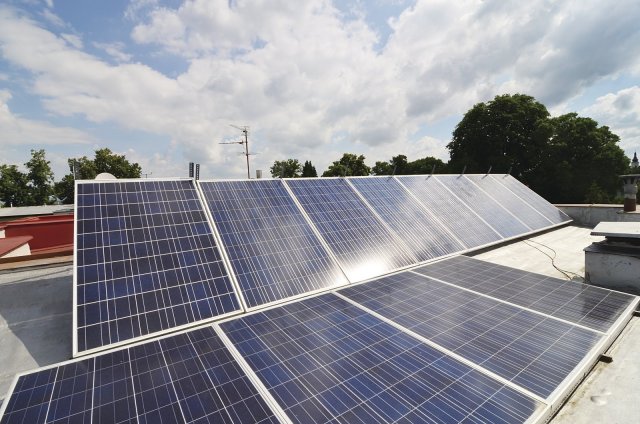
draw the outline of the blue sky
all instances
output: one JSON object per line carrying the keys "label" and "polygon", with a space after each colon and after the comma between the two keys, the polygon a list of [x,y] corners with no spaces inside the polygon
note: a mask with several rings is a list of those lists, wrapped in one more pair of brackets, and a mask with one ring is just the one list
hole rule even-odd
{"label": "blue sky", "polygon": [[405,153],[411,160],[429,155],[447,159],[446,145],[456,124],[472,105],[505,93],[528,93],[546,105],[553,115],[575,111],[608,126],[621,137],[621,147],[630,155],[640,150],[640,5],[639,1],[610,1],[398,0],[253,0],[114,0],[104,1],[58,0],[4,0],[0,5],[0,155],[2,163],[22,164],[28,160],[30,149],[45,148],[58,181],[67,171],[66,158],[92,155],[97,148],[107,147],[137,162],[153,177],[186,175],[188,161],[201,162],[203,178],[241,178],[247,174],[241,146],[218,144],[226,140],[239,140],[240,133],[230,125],[250,125],[251,168],[266,172],[275,159],[311,160],[320,172],[345,152],[364,154],[369,164]]}

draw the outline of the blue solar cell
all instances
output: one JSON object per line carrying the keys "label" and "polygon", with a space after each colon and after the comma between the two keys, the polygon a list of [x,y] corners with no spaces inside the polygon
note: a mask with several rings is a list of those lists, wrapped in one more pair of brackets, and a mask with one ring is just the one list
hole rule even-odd
{"label": "blue solar cell", "polygon": [[307,214],[339,261],[348,278],[352,281],[359,281],[416,263],[417,261],[402,242],[391,233],[360,198],[344,179],[334,179],[304,179],[286,180],[286,182]]}
{"label": "blue solar cell", "polygon": [[477,185],[503,207],[508,210],[511,214],[516,216],[525,224],[533,230],[543,229],[554,224],[541,213],[537,211],[534,207],[501,184],[491,175],[465,175],[465,177]]}
{"label": "blue solar cell", "polygon": [[73,423],[77,422],[110,423],[145,423],[149,424],[182,422],[205,423],[275,423],[279,421],[212,328],[206,327],[178,335],[99,355],[94,358],[76,361],[23,376],[7,399],[7,408],[0,422],[6,424]]}
{"label": "blue solar cell", "polygon": [[589,285],[563,280],[490,263],[467,257],[459,256],[419,268],[414,271],[421,274],[442,280],[449,283],[544,313],[549,315],[604,332],[609,332],[614,324],[634,300],[634,296]]}
{"label": "blue solar cell", "polygon": [[571,221],[570,217],[533,191],[521,183],[516,179],[510,175],[492,175],[491,177],[521,198],[528,204],[544,215],[547,218],[554,224],[558,224]]}
{"label": "blue solar cell", "polygon": [[348,180],[390,228],[408,244],[414,254],[419,260],[423,261],[450,254],[454,252],[464,250],[464,246],[437,220],[394,178],[388,177],[378,178],[352,178]]}
{"label": "blue solar cell", "polygon": [[505,238],[511,237],[532,231],[530,229],[515,216],[510,213],[497,202],[471,182],[465,176],[443,175],[438,175],[434,177],[445,186],[473,210],[478,215]]}
{"label": "blue solar cell", "polygon": [[347,280],[336,263],[331,258],[280,180],[255,180],[251,181],[224,181],[199,183],[227,253],[248,307],[254,307],[325,288],[345,284]]}
{"label": "blue solar cell", "polygon": [[432,176],[398,176],[398,181],[403,185],[435,216],[468,248],[471,248],[495,242],[502,238],[498,233],[483,221],[464,203],[456,197]]}
{"label": "blue solar cell", "polygon": [[540,406],[538,402],[500,383],[417,340],[332,294],[327,294],[235,319],[221,324],[224,331],[293,422],[387,423],[392,422],[490,422],[495,423],[524,422],[532,416]]}
{"label": "blue solar cell", "polygon": [[79,183],[77,187],[76,293],[77,351],[82,352],[103,347],[238,311],[240,306],[192,181],[188,180],[161,181],[141,180]]}
{"label": "blue solar cell", "polygon": [[445,348],[542,397],[550,396],[590,352],[601,338],[598,333],[549,318],[458,288],[444,284],[412,272],[405,272],[376,280],[363,285],[343,289],[339,293]]}

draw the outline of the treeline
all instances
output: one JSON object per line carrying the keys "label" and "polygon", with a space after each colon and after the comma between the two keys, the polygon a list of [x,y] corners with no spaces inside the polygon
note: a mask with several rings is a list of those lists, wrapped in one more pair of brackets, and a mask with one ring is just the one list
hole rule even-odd
{"label": "treeline", "polygon": [[93,179],[100,173],[109,173],[118,178],[139,178],[141,174],[141,168],[139,164],[129,162],[124,155],[116,155],[108,148],[95,150],[95,156],[92,160],[86,157],[67,159],[70,171],[59,182],[54,182],[54,175],[44,150],[31,150],[31,159],[25,163],[26,173],[20,171],[16,165],[0,164],[0,202],[5,206],[29,206],[53,204],[57,203],[70,204],[74,203],[74,179]]}
{"label": "treeline", "polygon": [[[394,175],[441,173],[509,173],[551,202],[558,203],[598,203],[621,202],[618,197],[621,187],[619,175],[632,172],[639,173],[639,169],[631,169],[630,160],[618,144],[621,139],[606,126],[599,126],[595,120],[572,113],[552,117],[544,105],[526,94],[498,95],[491,101],[476,104],[464,116],[453,132],[451,141],[447,146],[451,158],[447,163],[432,157],[428,157],[409,161],[405,155],[394,156],[387,162],[376,162],[372,168],[368,166],[363,155],[346,153],[323,172],[322,176]],[[302,167],[296,159],[275,162],[270,171],[273,177],[316,176],[302,174]]]}

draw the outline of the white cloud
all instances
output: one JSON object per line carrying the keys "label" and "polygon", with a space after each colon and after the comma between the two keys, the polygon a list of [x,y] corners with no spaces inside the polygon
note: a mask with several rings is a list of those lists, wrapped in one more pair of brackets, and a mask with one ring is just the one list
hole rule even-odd
{"label": "white cloud", "polygon": [[[417,140],[417,129],[445,117],[461,115],[474,104],[506,92],[531,94],[550,108],[560,107],[598,81],[640,70],[639,9],[634,1],[511,2],[470,0],[442,0],[418,1],[390,22],[393,31],[385,45],[379,47],[377,35],[357,13],[345,19],[329,0],[275,1],[186,0],[175,8],[160,6],[156,0],[135,0],[130,3],[124,15],[135,23],[130,37],[149,54],[188,63],[186,70],[172,78],[146,64],[130,62],[127,46],[116,43],[85,42],[105,51],[119,63],[115,66],[83,51],[81,40],[45,30],[33,21],[0,7],[0,51],[4,60],[28,72],[31,89],[49,112],[157,135],[171,141],[171,153],[200,161],[219,176],[243,175],[244,163],[237,151],[217,143],[235,132],[228,123],[251,125],[253,164],[267,171],[273,160],[291,157],[313,160],[319,171],[344,152],[364,153],[370,163],[406,153],[410,160],[430,155],[446,159],[445,140],[428,135]],[[166,151],[147,166],[161,166],[168,157]]]}
{"label": "white cloud", "polygon": [[11,112],[8,102],[11,98],[11,94],[5,90],[0,90],[0,134],[2,134],[3,146],[14,145],[23,146],[73,144],[82,144],[87,143],[93,139],[93,137],[82,131],[72,128],[55,126],[47,122],[27,119],[21,117]]}
{"label": "white cloud", "polygon": [[118,62],[130,62],[133,56],[124,52],[125,47],[124,43],[119,42],[111,43],[104,43],[94,42],[93,45],[96,48],[104,51],[111,57]]}
{"label": "white cloud", "polygon": [[628,154],[636,151],[640,151],[640,86],[635,86],[599,97],[593,105],[580,112],[583,115],[591,117],[597,121],[601,125],[606,125],[621,138],[621,147],[626,150]]}

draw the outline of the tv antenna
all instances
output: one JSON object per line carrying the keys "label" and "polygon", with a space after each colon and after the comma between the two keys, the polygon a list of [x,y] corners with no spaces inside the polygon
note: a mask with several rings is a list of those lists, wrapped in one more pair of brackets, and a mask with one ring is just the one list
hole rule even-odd
{"label": "tv antenna", "polygon": [[249,126],[239,126],[230,124],[230,126],[240,130],[244,136],[244,140],[231,142],[222,142],[218,144],[237,144],[244,145],[244,154],[246,158],[247,172],[247,178],[250,179],[250,170],[249,157],[250,155],[248,147],[248,136]]}

